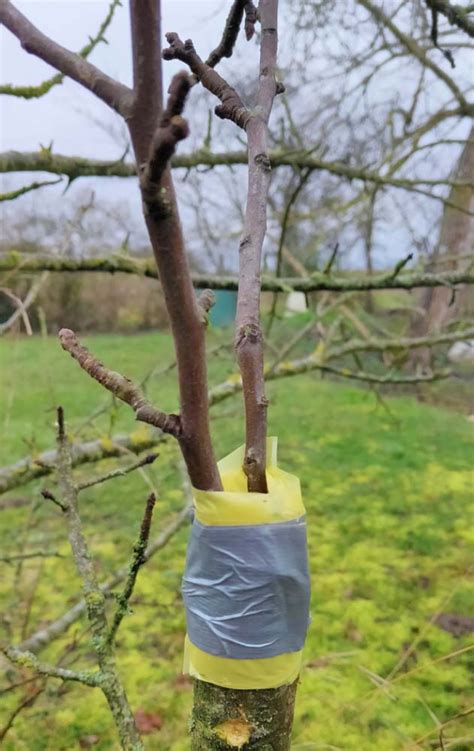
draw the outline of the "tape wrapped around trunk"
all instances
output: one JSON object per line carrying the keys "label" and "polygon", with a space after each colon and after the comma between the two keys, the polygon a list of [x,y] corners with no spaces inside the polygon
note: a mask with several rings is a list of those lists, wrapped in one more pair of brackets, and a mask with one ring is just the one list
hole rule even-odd
{"label": "tape wrapped around trunk", "polygon": [[182,587],[188,631],[185,646],[185,671],[200,679],[226,687],[239,689],[272,688],[292,682],[297,676],[301,666],[302,652],[309,620],[310,587],[307,558],[305,514],[298,478],[279,469],[276,462],[277,439],[272,437],[268,442],[267,478],[269,492],[265,494],[249,493],[246,489],[247,479],[242,471],[243,446],[218,463],[224,490],[216,492],[194,490],[196,514],[188,546],[186,566]]}

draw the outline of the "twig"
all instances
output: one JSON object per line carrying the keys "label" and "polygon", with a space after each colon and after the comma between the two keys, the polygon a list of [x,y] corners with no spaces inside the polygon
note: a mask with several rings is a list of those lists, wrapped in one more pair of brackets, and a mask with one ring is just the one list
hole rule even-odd
{"label": "twig", "polygon": [[33,191],[37,190],[45,186],[57,185],[58,183],[63,182],[61,176],[59,179],[51,181],[33,182],[26,186],[4,193],[0,194],[0,202],[4,202],[14,200],[21,196]]}
{"label": "twig", "polygon": [[76,487],[79,492],[83,490],[94,486],[115,478],[125,476],[131,472],[144,466],[150,465],[158,458],[159,454],[150,454],[127,467],[115,469],[110,472],[95,478],[90,479],[81,483],[76,484]]}
{"label": "twig", "polygon": [[139,388],[128,379],[119,373],[110,370],[91,354],[87,348],[81,345],[74,332],[69,329],[60,329],[59,336],[61,346],[77,361],[81,368],[119,399],[130,405],[135,413],[136,419],[159,428],[164,432],[179,437],[181,429],[180,420],[178,415],[164,413],[154,407],[145,397]]}
{"label": "twig", "polygon": [[144,166],[140,178],[141,189],[145,207],[150,216],[160,218],[169,211],[165,196],[162,192],[161,180],[169,162],[175,151],[177,143],[187,137],[189,133],[187,121],[181,116],[187,95],[191,87],[191,81],[189,75],[184,71],[174,76],[170,85],[167,106],[162,115],[159,125],[151,142],[148,159]]}
{"label": "twig", "polygon": [[82,671],[74,671],[56,666],[48,663],[42,662],[30,651],[9,646],[5,646],[1,650],[11,662],[23,668],[30,669],[39,675],[51,677],[69,681],[79,682],[92,687],[99,687],[101,680],[100,672]]}
{"label": "twig", "polygon": [[448,0],[426,0],[426,3],[430,9],[434,12],[443,14],[451,25],[455,25],[471,37],[474,38],[474,22],[469,19],[468,10],[462,6],[458,5],[454,5]]}
{"label": "twig", "polygon": [[[38,651],[68,630],[71,625],[77,621],[86,610],[86,603],[83,598],[73,606],[60,617],[32,635],[25,641],[19,645],[20,649]],[[162,549],[185,524],[189,523],[191,506],[188,502],[180,513],[150,542],[145,553],[146,561],[150,560],[156,553]],[[99,585],[102,592],[106,595],[112,591],[122,581],[129,575],[129,565],[127,564],[118,569],[107,581]]]}
{"label": "twig", "polygon": [[[248,4],[247,0],[234,0],[228,15],[223,32],[222,37],[218,45],[209,55],[205,64],[213,69],[220,61],[224,57],[231,58],[238,35],[245,9]],[[248,11],[245,16],[248,18]]]}
{"label": "twig", "polygon": [[59,507],[63,513],[67,511],[66,505],[56,498],[52,492],[46,488],[41,489],[41,494],[44,499],[49,500]]}
{"label": "twig", "polygon": [[222,119],[230,119],[237,125],[245,130],[252,114],[245,106],[237,92],[212,68],[200,58],[195,49],[192,40],[182,41],[177,33],[171,32],[166,34],[166,38],[170,46],[163,50],[163,59],[168,60],[177,59],[187,64],[192,72],[204,87],[220,99],[221,103],[215,109],[215,114]]}
{"label": "twig", "polygon": [[71,78],[91,91],[109,106],[125,117],[129,116],[132,99],[132,93],[129,88],[114,80],[83,58],[58,44],[44,34],[38,29],[8,0],[3,0],[0,4],[0,20],[19,40],[26,51],[38,57],[65,75]]}
{"label": "twig", "polygon": [[[35,86],[16,86],[8,84],[0,86],[0,94],[10,95],[27,99],[40,98],[49,92],[53,87],[62,83],[64,79],[64,74],[57,74],[52,77]],[[112,0],[109,7],[107,14],[94,37],[91,37],[89,41],[78,53],[80,57],[87,58],[90,54],[100,42],[106,41],[104,35],[113,18],[115,11],[121,4],[121,0]]]}
{"label": "twig", "polygon": [[11,563],[15,562],[19,560],[27,560],[37,558],[52,558],[50,557],[64,558],[63,554],[56,551],[32,551],[34,552],[20,554],[16,554],[8,556],[0,556],[0,562],[5,563]]}
{"label": "twig", "polygon": [[1,287],[0,291],[7,295],[16,304],[16,309],[10,317],[4,322],[0,323],[0,335],[2,335],[12,327],[21,316],[27,335],[31,336],[33,333],[27,311],[29,307],[33,304],[50,273],[45,271],[34,281],[29,289],[24,301],[20,299],[9,290]]}
{"label": "twig", "polygon": [[139,570],[146,561],[146,551],[150,533],[153,511],[156,501],[155,493],[151,493],[147,500],[143,519],[141,525],[138,539],[133,548],[133,555],[128,575],[123,592],[117,597],[118,605],[111,628],[108,635],[108,642],[113,643],[121,623],[129,608],[129,603],[135,585]]}

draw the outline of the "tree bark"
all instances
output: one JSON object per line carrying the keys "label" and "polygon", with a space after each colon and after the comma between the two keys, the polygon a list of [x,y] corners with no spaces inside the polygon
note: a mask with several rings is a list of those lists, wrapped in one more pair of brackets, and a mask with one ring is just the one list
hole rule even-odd
{"label": "tree bark", "polygon": [[[465,260],[474,250],[474,220],[471,213],[474,205],[474,191],[471,185],[456,185],[451,188],[449,195],[449,203],[444,209],[437,248],[429,260],[426,271],[434,272],[438,263],[443,260],[442,272],[463,271],[470,263]],[[420,305],[425,315],[413,317],[410,335],[416,337],[425,336],[429,332],[438,333],[459,313],[465,300],[465,288],[454,293],[452,288],[445,286],[435,289],[424,289],[421,295]],[[471,129],[459,160],[455,175],[455,182],[469,181],[474,173],[474,125]],[[431,366],[431,349],[422,348],[411,354],[411,366],[425,368]]]}
{"label": "tree bark", "polygon": [[241,748],[251,751],[288,751],[291,747],[291,737],[297,681],[290,685],[274,689],[267,689],[255,691],[234,690],[195,680],[194,693],[194,705],[191,725],[192,731],[192,751],[229,751]]}

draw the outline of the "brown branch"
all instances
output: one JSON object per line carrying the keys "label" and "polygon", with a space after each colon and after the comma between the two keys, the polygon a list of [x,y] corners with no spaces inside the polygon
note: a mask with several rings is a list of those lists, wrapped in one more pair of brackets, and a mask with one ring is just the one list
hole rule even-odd
{"label": "brown branch", "polygon": [[[422,287],[433,288],[440,286],[452,287],[462,284],[474,284],[474,271],[468,269],[459,271],[433,272],[411,272],[394,275],[394,270],[368,276],[364,274],[328,275],[323,272],[314,272],[303,277],[283,277],[279,278],[263,275],[261,280],[262,290],[287,294],[293,291],[300,291],[306,293],[317,291],[332,291],[336,292],[376,290],[381,289],[400,289],[409,290]],[[159,278],[155,263],[151,260],[136,259],[119,253],[108,256],[77,258],[37,254],[23,254],[12,251],[0,255],[0,272],[16,270],[27,273],[38,273],[44,271],[59,273],[63,272],[114,273],[134,274],[155,279]],[[231,276],[217,276],[210,274],[192,274],[192,281],[195,288],[206,290],[236,290],[238,286],[238,278]]]}
{"label": "brown branch", "polygon": [[271,170],[268,154],[268,122],[274,99],[277,92],[276,75],[278,0],[261,0],[259,7],[261,30],[259,85],[257,97],[257,114],[253,114],[247,125],[249,171],[247,199],[244,227],[239,249],[239,281],[237,305],[235,347],[243,384],[246,424],[244,470],[247,474],[249,491],[266,492],[267,487],[265,471],[266,459],[267,400],[265,395],[263,334],[260,325],[261,257],[267,222],[267,205]]}
{"label": "brown branch", "polygon": [[175,32],[166,33],[166,38],[170,46],[163,50],[163,59],[168,60],[177,59],[187,64],[192,72],[205,88],[219,98],[222,103],[215,108],[215,114],[222,119],[229,119],[245,130],[249,121],[251,114],[245,106],[237,92],[212,68],[200,58],[195,49],[192,40],[188,39],[184,43]]}
{"label": "brown branch", "polygon": [[[205,64],[213,69],[224,57],[231,58],[239,32],[246,7],[248,4],[247,0],[234,0],[225,23],[222,37],[218,45],[209,55]],[[248,10],[245,15],[248,16]]]}
{"label": "brown branch", "polygon": [[74,332],[69,329],[60,329],[59,336],[61,346],[77,361],[81,368],[119,399],[130,405],[135,413],[136,419],[159,428],[164,432],[179,438],[181,430],[180,419],[178,415],[164,413],[154,407],[145,397],[141,390],[127,378],[119,373],[109,370],[82,345],[81,345]]}
{"label": "brown branch", "polygon": [[245,5],[245,22],[244,26],[245,30],[246,38],[249,42],[253,38],[255,31],[255,27],[258,17],[257,9],[252,1],[253,0],[249,0]]}
{"label": "brown branch", "polygon": [[38,29],[8,0],[3,0],[0,4],[0,21],[13,34],[17,37],[25,51],[38,57],[59,71],[87,88],[110,107],[125,117],[129,116],[132,97],[132,93],[130,89],[107,75],[83,58],[58,44],[44,34]]}
{"label": "brown branch", "polygon": [[169,88],[167,106],[162,115],[158,126],[151,142],[148,159],[144,166],[140,176],[140,183],[145,209],[150,216],[158,219],[170,210],[161,191],[161,181],[169,162],[175,151],[178,142],[186,138],[189,134],[188,122],[181,116],[187,95],[192,85],[189,75],[185,72],[180,72],[174,76]]}
{"label": "brown branch", "polygon": [[234,0],[225,24],[221,40],[217,46],[210,54],[206,61],[210,68],[215,68],[217,64],[221,61],[223,57],[231,57],[238,37],[244,14],[245,12],[245,35],[248,41],[252,38],[257,17],[257,12],[253,3],[246,0]]}
{"label": "brown branch", "polygon": [[[205,330],[199,308],[194,294],[170,168],[166,166],[165,170],[160,169],[160,193],[158,202],[146,192],[151,185],[150,181],[141,182],[146,222],[161,281],[176,351],[180,401],[180,445],[192,483],[196,488],[220,490],[221,483],[211,441],[207,397],[207,375],[205,353]],[[141,166],[155,153],[152,145],[162,112],[160,3],[132,0],[130,5],[132,37],[134,88],[135,96],[132,116],[128,123],[137,164]],[[170,96],[168,113],[179,106],[180,96]],[[156,211],[149,211],[150,198]],[[179,89],[181,93],[185,90],[180,83]]]}

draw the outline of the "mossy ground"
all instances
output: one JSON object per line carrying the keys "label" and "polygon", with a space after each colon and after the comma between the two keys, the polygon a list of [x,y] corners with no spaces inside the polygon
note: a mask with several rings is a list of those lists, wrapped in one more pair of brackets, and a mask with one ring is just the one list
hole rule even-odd
{"label": "mossy ground", "polygon": [[[296,751],[327,749],[350,751],[426,751],[439,747],[439,726],[472,706],[474,653],[469,635],[454,637],[433,623],[438,612],[468,615],[474,604],[472,569],[473,518],[472,425],[465,417],[403,397],[388,399],[391,414],[378,405],[371,392],[308,375],[269,384],[271,433],[279,436],[281,465],[300,476],[308,513],[313,592],[312,619],[298,694],[293,747]],[[188,748],[187,728],[192,696],[190,683],[180,675],[184,622],[179,590],[185,547],[185,529],[140,572],[131,615],[125,620],[118,637],[119,662],[133,708],[160,718],[162,725],[144,738],[148,750],[183,751]],[[2,465],[53,444],[55,407],[62,403],[72,436],[103,437],[137,428],[127,407],[107,412],[86,427],[83,420],[109,398],[89,380],[53,339],[33,338],[0,342],[0,440]],[[54,485],[50,480],[11,492],[10,497],[30,497],[32,506],[0,511],[0,548],[3,556],[40,548],[61,553],[66,557],[31,560],[21,568],[1,563],[0,591],[2,639],[17,641],[60,613],[78,597],[79,583],[70,559],[62,515],[54,506],[39,502],[39,487]],[[129,558],[150,484],[159,492],[152,533],[157,533],[183,502],[175,448],[169,443],[160,447],[160,457],[151,468],[84,492],[81,503],[82,519],[102,579]],[[98,751],[119,747],[104,700],[97,690],[50,680],[41,696],[18,716],[4,741],[5,751],[63,751],[90,747]],[[99,336],[85,340],[108,365],[136,378],[172,359],[172,347],[167,335]],[[212,424],[218,455],[224,455],[243,441],[240,396],[214,407]],[[44,652],[43,658],[88,667],[92,657],[84,620]],[[444,748],[465,751],[474,748],[473,715],[448,722],[444,731]],[[174,372],[151,378],[148,392],[164,408],[175,409]],[[0,696],[0,728],[20,701],[39,684],[30,684]],[[230,359],[221,354],[210,361],[214,384],[235,369]],[[112,461],[77,471],[80,476],[110,469]],[[14,670],[3,671],[0,691],[19,677]]]}

